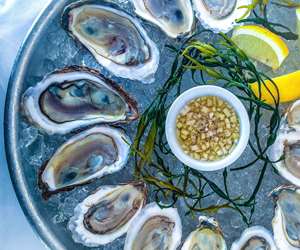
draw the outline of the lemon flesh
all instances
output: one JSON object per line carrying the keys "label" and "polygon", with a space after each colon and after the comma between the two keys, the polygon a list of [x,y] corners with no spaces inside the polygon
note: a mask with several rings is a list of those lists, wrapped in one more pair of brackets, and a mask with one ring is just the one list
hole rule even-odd
{"label": "lemon flesh", "polygon": [[[280,102],[281,103],[291,102],[300,98],[300,70],[292,73],[277,77],[271,80],[273,80],[275,84],[275,85],[271,82],[267,80],[266,82],[265,80],[266,87],[263,85],[261,85],[261,100],[269,104],[274,104],[275,102],[273,97],[271,96],[273,95],[275,98],[278,97],[278,91],[279,92]],[[254,83],[250,85],[253,91],[258,98],[259,96],[259,85],[256,83]],[[270,92],[268,90],[269,88]],[[271,91],[272,94],[270,94]]]}
{"label": "lemon flesh", "polygon": [[270,31],[262,27],[255,25],[245,25],[247,26],[242,26],[235,29],[233,34],[232,39],[240,49],[242,49],[249,57],[254,59],[270,67],[275,70],[279,68],[288,55],[289,51],[287,46],[283,40],[278,36]]}

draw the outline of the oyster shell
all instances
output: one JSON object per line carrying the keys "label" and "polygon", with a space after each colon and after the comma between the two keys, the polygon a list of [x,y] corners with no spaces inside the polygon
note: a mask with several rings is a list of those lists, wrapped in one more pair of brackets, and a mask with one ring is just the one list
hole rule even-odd
{"label": "oyster shell", "polygon": [[82,202],[76,206],[73,216],[68,223],[68,227],[72,234],[74,241],[89,247],[95,247],[109,243],[126,233],[132,220],[137,216],[146,202],[147,191],[145,183],[139,182],[134,182],[130,183],[113,186],[101,186],[96,192],[89,196]]}
{"label": "oyster shell", "polygon": [[139,250],[143,249],[152,250],[161,250],[166,249],[171,250],[175,250],[180,244],[182,233],[182,227],[180,218],[176,208],[172,208],[162,209],[155,203],[149,203],[141,212],[132,222],[132,227],[128,230],[124,248],[124,250]]}
{"label": "oyster shell", "polygon": [[23,96],[22,105],[23,110],[28,119],[33,123],[50,134],[58,133],[59,134],[65,134],[75,129],[101,123],[124,123],[129,122],[138,118],[137,103],[123,90],[118,85],[102,76],[99,72],[85,67],[72,66],[54,72],[48,75],[40,82],[35,86],[28,89]]}
{"label": "oyster shell", "polygon": [[193,250],[197,249],[206,250],[226,250],[227,248],[226,243],[224,239],[223,234],[219,225],[217,221],[213,218],[209,218],[204,216],[200,216],[199,219],[199,225],[197,229],[191,233],[190,234],[186,240],[182,248],[182,250]]}
{"label": "oyster shell", "polygon": [[167,0],[131,0],[134,5],[136,14],[160,27],[167,35],[173,38],[189,33],[193,30],[194,26],[194,15],[192,7],[190,0],[175,0],[171,1]]}
{"label": "oyster shell", "polygon": [[196,16],[200,21],[204,27],[212,30],[217,33],[220,32],[227,32],[231,30],[236,24],[237,26],[236,20],[246,15],[245,18],[248,16],[247,11],[247,9],[239,7],[249,5],[253,2],[250,0],[193,0],[194,8],[196,12]]}
{"label": "oyster shell", "polygon": [[275,215],[272,222],[275,242],[279,250],[293,250],[300,249],[300,189],[295,186],[281,186],[272,191],[271,195],[276,202]]}
{"label": "oyster shell", "polygon": [[236,241],[232,244],[231,250],[277,250],[273,237],[270,232],[263,227],[259,226],[253,226],[253,227],[246,229],[243,233],[240,239]]}
{"label": "oyster shell", "polygon": [[96,178],[100,178],[104,176],[118,171],[124,167],[128,158],[130,147],[128,144],[130,140],[123,131],[115,128],[103,126],[98,126],[85,131],[71,138],[58,149],[52,157],[45,165],[40,174],[39,182],[39,186],[43,189],[45,198],[52,194],[62,191],[71,189],[75,186],[84,184]]}
{"label": "oyster shell", "polygon": [[[300,186],[300,125],[299,116],[300,104],[300,100],[292,105],[287,111],[283,117],[280,128],[278,132],[277,137],[275,143],[271,147],[268,153],[270,159],[274,162],[273,165],[283,177],[295,185]],[[284,156],[282,160],[282,156]]]}
{"label": "oyster shell", "polygon": [[93,55],[98,62],[116,76],[133,80],[139,80],[146,83],[154,82],[154,75],[157,70],[159,63],[159,51],[154,42],[149,37],[144,29],[136,18],[134,18],[113,4],[101,1],[90,0],[88,1],[80,1],[73,3],[65,8],[62,18],[62,22],[63,26],[69,33],[73,37],[86,47]]}
{"label": "oyster shell", "polygon": [[300,100],[299,100],[295,102],[294,103],[294,104],[290,106],[291,107],[287,110],[286,115],[287,124],[292,128],[296,129],[296,130],[300,131]]}

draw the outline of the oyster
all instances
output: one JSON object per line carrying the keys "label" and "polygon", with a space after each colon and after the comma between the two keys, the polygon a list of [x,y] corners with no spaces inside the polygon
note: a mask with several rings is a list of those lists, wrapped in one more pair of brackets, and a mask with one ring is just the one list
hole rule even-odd
{"label": "oyster", "polygon": [[162,209],[155,203],[149,203],[141,212],[132,222],[132,226],[128,231],[125,243],[124,250],[139,250],[143,249],[152,250],[175,250],[180,244],[182,233],[182,227],[180,218],[176,208],[172,208]]}
{"label": "oyster", "polygon": [[250,0],[193,0],[194,8],[196,12],[196,15],[204,27],[212,30],[217,33],[220,32],[227,32],[231,30],[236,24],[237,26],[236,20],[245,17],[245,18],[249,15],[246,8],[240,8],[240,7],[249,5],[253,2]]}
{"label": "oyster", "polygon": [[182,250],[193,250],[197,249],[206,250],[226,250],[227,248],[222,232],[218,223],[214,218],[208,218],[204,216],[200,216],[199,219],[199,227],[189,235],[184,244],[182,248]]}
{"label": "oyster", "polygon": [[130,147],[128,144],[131,140],[120,130],[115,128],[103,126],[98,126],[85,131],[71,138],[58,149],[50,160],[45,165],[40,174],[39,182],[39,186],[43,189],[45,198],[49,195],[65,190],[71,189],[75,186],[84,184],[94,179],[116,172],[123,168],[127,161],[129,153]]}
{"label": "oyster", "polygon": [[189,33],[193,30],[194,26],[194,15],[192,7],[190,0],[172,0],[174,1],[166,0],[131,0],[134,5],[136,14],[160,27],[167,35],[173,38]]}
{"label": "oyster", "polygon": [[255,226],[250,228],[249,228],[244,231],[240,239],[236,241],[232,244],[231,250],[277,250],[273,237],[270,232],[263,227],[259,226]]}
{"label": "oyster", "polygon": [[273,226],[274,236],[275,242],[279,250],[293,250],[300,249],[300,189],[295,186],[281,186],[272,191],[271,195],[276,202],[275,215],[273,219]]}
{"label": "oyster", "polygon": [[137,216],[146,202],[147,191],[145,183],[139,182],[132,182],[134,183],[123,184],[115,186],[101,186],[96,192],[89,196],[81,203],[76,206],[73,216],[68,223],[68,227],[72,233],[72,236],[75,242],[82,244],[89,247],[95,247],[109,243],[126,233],[132,220]]}
{"label": "oyster", "polygon": [[300,122],[299,118],[300,106],[300,100],[292,105],[287,111],[283,117],[279,131],[275,142],[270,149],[268,153],[270,160],[274,161],[273,165],[283,177],[295,185],[300,186]]}
{"label": "oyster", "polygon": [[286,116],[287,124],[291,127],[299,131],[300,131],[300,100],[298,100],[292,105],[290,107],[286,113]]}
{"label": "oyster", "polygon": [[117,6],[110,3],[93,0],[88,1],[79,1],[67,6],[63,13],[62,22],[63,26],[70,34],[73,37],[86,47],[94,56],[97,61],[115,75],[119,77],[126,78],[133,80],[139,80],[146,83],[154,82],[154,75],[157,70],[159,63],[159,50],[138,21],[138,20],[121,10]]}
{"label": "oyster", "polygon": [[75,129],[100,123],[107,123],[128,122],[138,118],[137,104],[132,98],[115,83],[105,78],[97,71],[84,67],[72,66],[54,72],[48,75],[40,82],[35,86],[28,89],[23,96],[22,107],[25,114],[31,122],[50,134],[56,133],[63,134],[67,133]]}

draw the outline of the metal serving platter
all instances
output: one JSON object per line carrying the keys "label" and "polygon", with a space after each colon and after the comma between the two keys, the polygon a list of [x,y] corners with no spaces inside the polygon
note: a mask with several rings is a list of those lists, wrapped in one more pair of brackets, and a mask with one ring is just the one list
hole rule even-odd
{"label": "metal serving platter", "polygon": [[[37,186],[37,175],[40,167],[70,135],[58,136],[48,136],[29,124],[21,112],[20,100],[22,95],[27,88],[34,85],[47,74],[56,69],[71,65],[84,65],[97,69],[123,86],[131,95],[137,99],[141,111],[148,105],[156,91],[168,76],[173,55],[165,49],[165,44],[180,43],[166,37],[159,29],[148,23],[142,22],[144,26],[153,40],[157,43],[161,52],[161,64],[154,84],[148,85],[142,85],[141,83],[118,79],[103,69],[83,47],[73,41],[61,27],[60,22],[60,17],[65,6],[73,1],[67,0],[65,1],[52,1],[40,16],[34,25],[22,47],[16,60],[10,80],[7,94],[5,118],[5,135],[7,159],[12,180],[20,203],[28,219],[39,235],[49,248],[57,250],[73,249],[89,249],[81,245],[74,243],[67,228],[68,219],[72,216],[74,207],[99,185],[110,183],[115,184],[132,179],[133,165],[132,159],[126,168],[119,173],[103,178],[83,187],[77,188],[71,191],[56,195],[47,201],[43,200],[41,193]],[[257,206],[252,224],[264,226],[271,230],[271,222],[273,215],[273,204],[267,195],[273,188],[285,181],[270,169],[266,173],[267,177],[257,197]],[[230,210],[222,210],[216,216],[222,226],[229,248],[232,241],[239,237],[246,226],[238,215]],[[254,167],[235,174],[230,178],[230,188],[238,194],[243,190],[247,192],[255,186],[259,173],[258,169]],[[197,225],[197,219],[190,216],[185,216],[184,203],[178,202],[177,206],[182,217],[183,227],[183,240]],[[122,249],[124,241],[124,236],[111,244],[97,249]],[[132,8],[126,0],[114,0],[123,8],[132,13]],[[291,62],[288,69],[292,70],[297,68],[298,54],[292,54]],[[290,25],[294,25],[294,20],[289,20],[292,15],[287,15],[285,9],[282,13],[278,13],[281,18],[286,18]],[[222,180],[222,171],[208,174],[216,181]],[[133,137],[136,124],[124,127],[128,134]],[[240,163],[248,161],[251,157],[248,149],[239,160]],[[191,88],[191,79],[185,79],[185,88]],[[282,73],[288,70],[286,65],[281,71],[275,74]],[[263,136],[267,128],[261,127]],[[295,47],[295,43],[291,42],[290,46]],[[174,161],[174,168],[178,167]]]}

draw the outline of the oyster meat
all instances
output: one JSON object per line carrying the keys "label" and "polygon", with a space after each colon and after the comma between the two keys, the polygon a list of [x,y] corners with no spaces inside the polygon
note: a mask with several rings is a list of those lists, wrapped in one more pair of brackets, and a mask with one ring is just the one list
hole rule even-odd
{"label": "oyster meat", "polygon": [[[300,113],[300,100],[298,100],[289,108],[283,117],[280,128],[278,132],[277,137],[275,142],[270,149],[268,153],[270,159],[274,162],[273,165],[283,177],[295,185],[300,186],[300,119],[299,121]],[[282,156],[284,156],[282,160]]]}
{"label": "oyster meat", "polygon": [[132,221],[132,227],[128,230],[124,248],[124,250],[139,250],[143,249],[152,250],[176,250],[180,244],[182,233],[182,227],[180,218],[176,208],[172,208],[162,209],[155,203],[149,203],[146,207],[142,209],[141,213]]}
{"label": "oyster meat", "polygon": [[246,229],[243,233],[240,239],[236,241],[232,244],[231,250],[277,250],[273,237],[270,232],[263,227],[259,226],[253,226],[253,227]]}
{"label": "oyster meat", "polygon": [[160,27],[167,35],[173,38],[186,34],[191,33],[194,27],[194,15],[192,7],[190,0],[171,0],[131,0],[134,5],[136,14]]}
{"label": "oyster meat", "polygon": [[239,7],[250,5],[253,2],[250,0],[193,0],[194,8],[196,12],[196,15],[204,27],[212,30],[217,33],[220,32],[227,32],[231,30],[236,24],[237,26],[236,20],[241,18],[245,18],[251,13],[247,14],[247,9]]}
{"label": "oyster meat", "polygon": [[133,80],[139,80],[146,83],[154,82],[154,75],[157,70],[159,63],[159,50],[136,18],[134,18],[119,8],[115,5],[102,1],[90,0],[88,1],[79,1],[67,6],[63,13],[62,22],[63,26],[69,33],[73,37],[86,47],[94,56],[97,61],[116,76]]}
{"label": "oyster meat", "polygon": [[129,122],[138,118],[137,104],[126,92],[113,82],[105,78],[97,71],[84,67],[72,66],[54,72],[48,75],[40,82],[35,86],[28,89],[23,96],[22,105],[22,109],[29,120],[34,124],[45,131],[50,134],[65,134],[75,129],[101,123],[114,123]]}
{"label": "oyster meat", "polygon": [[281,186],[272,191],[271,195],[276,202],[275,215],[272,222],[275,242],[279,250],[293,250],[300,249],[300,189],[295,186]]}
{"label": "oyster meat", "polygon": [[145,183],[139,182],[131,182],[133,183],[123,184],[115,186],[101,186],[96,192],[89,196],[82,202],[76,206],[73,217],[69,220],[68,227],[72,233],[72,236],[75,242],[82,244],[89,247],[95,247],[109,243],[126,233],[132,220],[137,216],[146,202],[147,191]]}
{"label": "oyster meat", "polygon": [[198,249],[205,250],[226,250],[227,248],[226,243],[224,239],[223,234],[219,225],[217,221],[213,218],[208,218],[204,216],[200,216],[199,219],[199,225],[197,229],[191,233],[190,234],[186,240],[182,248],[182,250],[194,250]]}
{"label": "oyster meat", "polygon": [[45,165],[40,174],[39,183],[41,188],[43,189],[45,198],[54,193],[65,190],[71,189],[75,186],[84,184],[92,180],[118,171],[124,167],[128,158],[130,147],[128,144],[130,140],[123,131],[115,128],[103,126],[98,126],[85,131],[71,138],[58,149],[50,160]]}

